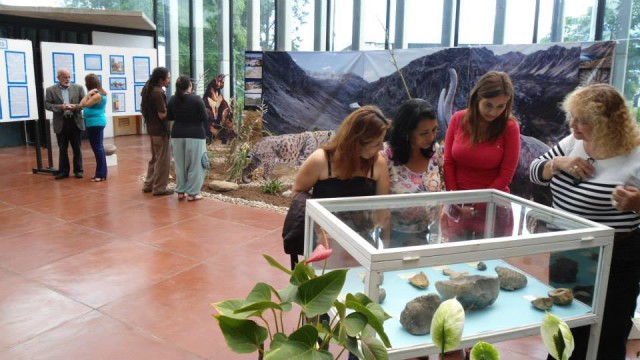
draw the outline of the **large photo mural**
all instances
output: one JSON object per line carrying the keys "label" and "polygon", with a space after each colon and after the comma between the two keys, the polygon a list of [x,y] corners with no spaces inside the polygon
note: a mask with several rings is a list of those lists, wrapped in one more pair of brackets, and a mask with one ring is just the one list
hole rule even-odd
{"label": "large photo mural", "polygon": [[513,111],[520,124],[522,147],[519,166],[511,187],[514,194],[548,204],[547,191],[536,191],[528,178],[528,167],[531,160],[547,150],[549,144],[553,144],[569,133],[565,115],[558,107],[565,96],[578,86],[598,82],[609,83],[615,42],[580,43],[487,46],[467,48],[436,48],[358,52],[263,52],[262,99],[267,110],[264,116],[264,127],[273,134],[289,134],[315,130],[335,130],[344,117],[360,105],[374,104],[381,108],[387,117],[392,119],[398,106],[410,98],[424,98],[437,109],[440,137],[444,137],[450,116],[456,111],[465,108],[468,95],[472,87],[483,74],[492,69],[510,74],[516,92]]}

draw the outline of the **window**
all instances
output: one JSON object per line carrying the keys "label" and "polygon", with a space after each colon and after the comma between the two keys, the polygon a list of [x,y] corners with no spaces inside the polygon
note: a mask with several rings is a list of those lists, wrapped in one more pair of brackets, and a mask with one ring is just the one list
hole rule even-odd
{"label": "window", "polygon": [[331,1],[331,12],[330,17],[331,21],[330,38],[330,47],[331,51],[338,51],[351,50],[352,46],[353,14],[353,0]]}
{"label": "window", "polygon": [[536,1],[534,0],[507,0],[504,39],[504,44],[531,44],[533,37],[533,32]]}
{"label": "window", "polygon": [[460,0],[460,12],[458,43],[461,45],[466,44],[493,44],[493,32],[494,28],[496,4],[495,0]]}
{"label": "window", "polygon": [[443,5],[443,0],[426,1],[422,0],[407,0],[405,3],[405,30],[404,37],[408,48],[423,47],[435,44],[440,45],[442,41]]}

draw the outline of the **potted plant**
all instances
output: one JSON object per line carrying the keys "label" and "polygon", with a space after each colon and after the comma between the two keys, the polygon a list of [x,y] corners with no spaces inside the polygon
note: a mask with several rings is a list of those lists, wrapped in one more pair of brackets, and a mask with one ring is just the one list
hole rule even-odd
{"label": "potted plant", "polygon": [[[259,359],[333,359],[333,354],[327,350],[330,343],[342,347],[337,358],[347,351],[361,359],[388,359],[387,347],[392,347],[382,325],[390,317],[381,306],[362,293],[347,294],[343,300],[338,298],[345,282],[348,269],[343,269],[326,272],[326,260],[332,251],[319,244],[309,259],[296,265],[293,271],[288,269],[269,256],[263,255],[267,262],[290,276],[289,285],[285,289],[277,290],[267,283],[257,283],[245,299],[225,300],[213,304],[219,313],[213,316],[217,321],[229,348],[236,353],[249,353],[258,352]],[[282,314],[293,310],[299,311],[295,328],[286,330]],[[318,275],[310,263],[324,261],[322,270]],[[332,310],[336,314],[328,321],[327,313]],[[270,324],[267,319],[270,313],[272,317]],[[264,346],[268,341],[269,347]]]}

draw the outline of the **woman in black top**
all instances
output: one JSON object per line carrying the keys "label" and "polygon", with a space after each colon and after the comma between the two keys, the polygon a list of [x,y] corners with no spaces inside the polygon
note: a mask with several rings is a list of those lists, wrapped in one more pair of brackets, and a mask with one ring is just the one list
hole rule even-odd
{"label": "woman in black top", "polygon": [[203,100],[198,96],[191,94],[192,84],[189,78],[181,75],[176,82],[176,91],[169,101],[168,106],[168,119],[174,122],[171,134],[171,141],[176,170],[176,189],[179,201],[186,197],[189,202],[202,199],[200,191],[203,184],[208,162],[206,151],[205,130],[207,118]]}

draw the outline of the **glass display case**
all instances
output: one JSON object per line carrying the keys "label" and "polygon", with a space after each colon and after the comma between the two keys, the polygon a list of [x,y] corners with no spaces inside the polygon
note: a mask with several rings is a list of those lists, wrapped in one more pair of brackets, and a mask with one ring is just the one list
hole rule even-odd
{"label": "glass display case", "polygon": [[[461,347],[471,347],[478,341],[497,342],[537,334],[545,312],[531,304],[535,298],[552,298],[554,303],[544,300],[549,312],[563,319],[571,327],[591,325],[591,338],[596,339],[599,334],[613,241],[614,230],[594,222],[496,190],[466,191],[308,200],[306,209],[305,257],[309,256],[318,243],[323,243],[333,250],[325,269],[349,268],[343,294],[362,292],[381,304],[391,318],[383,324],[392,346],[388,350],[391,359],[401,359],[439,353],[424,325],[414,326],[408,303],[424,295],[437,294],[442,301],[455,295],[465,308],[465,323]],[[569,293],[574,298],[565,304],[555,295]],[[595,359],[596,341],[590,341],[589,359]]]}

